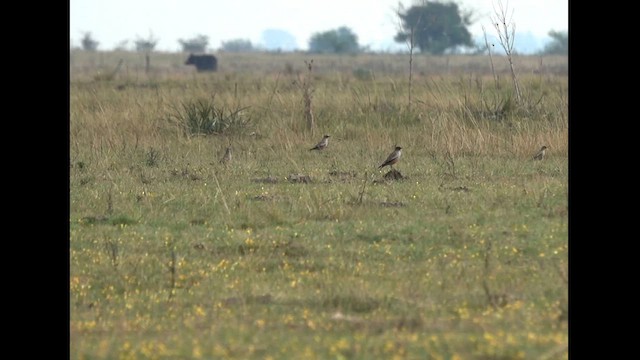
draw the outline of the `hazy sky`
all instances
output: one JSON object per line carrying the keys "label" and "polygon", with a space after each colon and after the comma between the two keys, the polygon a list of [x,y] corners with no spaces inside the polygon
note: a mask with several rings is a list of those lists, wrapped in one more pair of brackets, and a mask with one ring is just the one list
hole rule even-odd
{"label": "hazy sky", "polygon": [[[363,46],[370,45],[373,50],[386,50],[400,45],[392,40],[398,29],[398,19],[394,14],[400,2],[408,9],[412,4],[411,0],[185,0],[70,0],[70,19],[69,28],[72,46],[79,46],[83,32],[91,32],[93,38],[99,42],[99,50],[111,49],[123,40],[129,40],[128,46],[132,47],[135,39],[149,37],[150,33],[159,41],[155,50],[166,51],[176,51],[182,49],[177,39],[190,39],[200,34],[209,35],[209,48],[218,49],[223,41],[238,39],[248,39],[255,45],[261,45],[263,31],[269,29],[285,30],[295,36],[298,49],[308,49],[308,39],[315,33],[332,30],[342,26],[350,27],[358,36],[359,44]],[[503,4],[513,11],[512,19],[519,34],[528,32],[537,37],[546,37],[549,30],[568,31],[568,0],[501,0]],[[457,0],[460,8],[473,11],[475,23],[469,28],[473,36],[482,34],[482,24],[489,35],[494,33],[490,18],[499,0]]]}

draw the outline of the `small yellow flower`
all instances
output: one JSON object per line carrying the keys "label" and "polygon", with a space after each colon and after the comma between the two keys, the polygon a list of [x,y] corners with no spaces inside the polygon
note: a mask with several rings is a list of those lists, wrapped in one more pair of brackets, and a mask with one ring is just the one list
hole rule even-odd
{"label": "small yellow flower", "polygon": [[315,355],[312,349],[308,346],[306,346],[304,350],[303,357],[303,358],[308,359],[316,357],[313,355]]}
{"label": "small yellow flower", "polygon": [[223,357],[227,356],[227,349],[225,349],[222,345],[218,344],[215,344],[214,347],[213,352],[215,356]]}
{"label": "small yellow flower", "polygon": [[459,315],[461,319],[469,319],[470,317],[470,316],[469,312],[467,308],[462,308],[458,309],[458,315]]}
{"label": "small yellow flower", "polygon": [[192,351],[192,358],[193,358],[197,359],[202,358],[202,353],[201,348],[197,345],[195,345]]}
{"label": "small yellow flower", "polygon": [[197,306],[196,306],[195,310],[195,314],[200,317],[202,317],[206,316],[206,312],[203,307]]}
{"label": "small yellow flower", "polygon": [[394,342],[390,340],[389,340],[385,343],[384,348],[384,352],[386,353],[390,352],[394,350],[395,346]]}
{"label": "small yellow flower", "polygon": [[336,347],[341,350],[344,350],[349,348],[349,343],[347,339],[343,337],[336,343]]}
{"label": "small yellow flower", "polygon": [[307,320],[307,325],[310,329],[315,330],[316,328],[316,327],[315,323],[311,320]]}

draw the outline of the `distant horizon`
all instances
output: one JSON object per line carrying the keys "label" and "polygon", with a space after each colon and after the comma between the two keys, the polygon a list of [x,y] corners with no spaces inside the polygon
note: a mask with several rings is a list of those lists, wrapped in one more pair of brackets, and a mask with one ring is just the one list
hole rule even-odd
{"label": "distant horizon", "polygon": [[[99,42],[99,50],[112,49],[127,39],[131,48],[136,39],[159,39],[156,50],[170,52],[181,51],[178,39],[190,39],[201,34],[209,37],[208,49],[219,49],[224,41],[241,39],[248,40],[255,46],[261,46],[263,33],[268,30],[278,30],[291,34],[295,41],[287,47],[307,50],[309,40],[313,35],[345,26],[357,34],[359,46],[368,47],[373,51],[401,51],[406,45],[394,42],[393,38],[398,31],[399,21],[396,13],[402,3],[405,9],[413,5],[414,0],[325,0],[321,2],[306,0],[272,0],[268,2],[249,0],[226,2],[206,0],[183,0],[179,2],[168,0],[138,0],[134,1],[114,0],[108,2],[96,0],[70,0],[69,36],[73,46],[79,46],[83,33],[90,32],[95,40]],[[455,0],[461,10],[472,14],[472,23],[468,28],[474,40],[483,36],[483,26],[488,35],[496,33],[492,23],[496,8],[501,2],[507,9],[508,21],[515,25],[516,35],[515,47],[520,51],[533,52],[541,50],[548,39],[549,30],[568,32],[568,1],[546,0]]]}
{"label": "distant horizon", "polygon": [[[538,37],[530,32],[519,33],[515,32],[514,50],[521,54],[535,54],[543,50],[546,45],[553,40],[550,36]],[[398,43],[388,42],[386,43],[379,43],[377,47],[369,44],[358,44],[362,47],[369,47],[365,52],[380,53],[402,53],[408,51],[406,44]],[[251,42],[255,52],[308,52],[308,46],[295,48],[281,49],[265,47],[263,43],[255,43]],[[170,53],[183,52],[177,39],[175,49],[165,49],[157,48],[153,50],[156,52],[161,52]],[[92,35],[92,38],[99,43],[97,51],[115,51],[119,44],[117,44],[109,48],[104,48],[100,40]],[[81,49],[80,40],[76,40],[72,37],[70,40],[70,49]],[[483,45],[484,41],[484,34],[476,35],[472,34],[474,43]],[[208,46],[205,52],[219,52],[223,51],[222,44],[217,47]],[[121,50],[128,51],[136,51],[134,41],[129,40],[127,46]],[[488,33],[487,38],[489,42],[498,44],[499,41],[496,36]],[[230,39],[222,41],[239,40],[251,40],[247,39]],[[495,51],[499,55],[502,51]]]}

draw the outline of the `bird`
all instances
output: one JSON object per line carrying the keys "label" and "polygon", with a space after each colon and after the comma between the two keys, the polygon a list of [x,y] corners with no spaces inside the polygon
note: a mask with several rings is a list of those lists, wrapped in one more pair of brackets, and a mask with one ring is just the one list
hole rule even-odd
{"label": "bird", "polygon": [[546,153],[547,148],[549,147],[545,146],[542,146],[541,148],[533,157],[534,160],[543,160],[544,157]]}
{"label": "bird", "polygon": [[389,165],[393,170],[393,165],[398,162],[401,156],[402,152],[402,147],[396,145],[395,149],[387,158],[378,168],[379,169],[384,168],[382,167]]}
{"label": "bird", "polygon": [[328,144],[328,138],[331,136],[327,135],[324,135],[323,139],[317,144],[312,148],[308,150],[310,151],[313,150],[322,150],[326,148]]}
{"label": "bird", "polygon": [[220,159],[220,163],[225,164],[229,163],[231,161],[232,157],[232,152],[231,147],[227,147],[223,156],[221,160]]}

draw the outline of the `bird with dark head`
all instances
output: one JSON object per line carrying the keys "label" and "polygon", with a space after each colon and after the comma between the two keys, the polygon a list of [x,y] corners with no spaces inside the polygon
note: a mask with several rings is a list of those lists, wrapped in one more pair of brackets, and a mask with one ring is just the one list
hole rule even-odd
{"label": "bird with dark head", "polygon": [[323,139],[317,144],[312,148],[308,150],[310,151],[313,150],[322,150],[326,148],[328,144],[329,135],[324,135]]}
{"label": "bird with dark head", "polygon": [[533,157],[534,160],[543,160],[544,156],[545,158],[547,148],[549,147],[545,146],[542,146],[541,148]]}
{"label": "bird with dark head", "polygon": [[396,145],[395,149],[387,158],[378,168],[379,169],[380,169],[386,166],[390,166],[393,170],[393,165],[397,163],[399,160],[402,154],[402,147]]}

